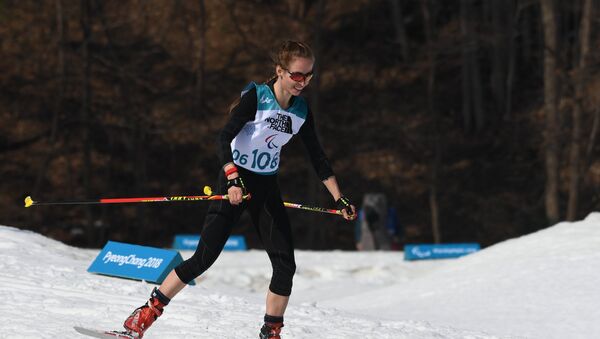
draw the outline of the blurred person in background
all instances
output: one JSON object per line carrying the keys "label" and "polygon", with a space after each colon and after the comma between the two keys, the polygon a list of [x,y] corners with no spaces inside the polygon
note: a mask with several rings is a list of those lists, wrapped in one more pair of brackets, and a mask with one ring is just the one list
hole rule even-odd
{"label": "blurred person in background", "polygon": [[[221,252],[233,228],[243,211],[247,209],[272,264],[273,272],[266,298],[266,311],[259,338],[279,338],[284,319],[284,315],[292,288],[292,281],[296,268],[290,222],[281,197],[277,176],[282,147],[295,135],[299,135],[307,149],[312,165],[346,220],[354,220],[356,207],[341,193],[332,169],[317,137],[312,113],[305,99],[299,95],[308,84],[313,76],[314,55],[309,46],[301,42],[285,41],[274,54],[275,74],[270,80],[262,84],[250,83],[242,92],[241,98],[232,104],[228,121],[218,136],[218,151],[222,167],[219,177],[219,190],[227,190],[229,201],[215,201],[211,203],[201,234],[201,239],[193,256],[176,267],[158,288],[154,288],[147,303],[136,309],[124,322],[127,335],[141,339],[145,332],[161,314],[172,298],[190,282],[208,269],[215,261]],[[267,212],[272,222],[260,224],[259,220],[263,207]],[[247,194],[252,195],[249,200],[242,197]]]}
{"label": "blurred person in background", "polygon": [[369,193],[364,196],[361,209],[356,227],[356,247],[359,251],[382,250],[391,250],[392,235],[387,228],[388,226],[388,216],[387,197],[382,193]]}

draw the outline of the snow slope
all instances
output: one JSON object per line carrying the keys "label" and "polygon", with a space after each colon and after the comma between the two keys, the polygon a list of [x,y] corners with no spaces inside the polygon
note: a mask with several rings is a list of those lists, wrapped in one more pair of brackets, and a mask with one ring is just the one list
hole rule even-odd
{"label": "snow slope", "polygon": [[[460,259],[439,261],[405,262],[400,252],[297,252],[297,274],[294,281],[294,290],[286,316],[283,338],[415,338],[600,338],[600,312],[597,307],[600,301],[600,213],[593,213],[583,221],[559,224],[536,233],[504,242]],[[0,287],[2,291],[0,338],[83,338],[71,328],[75,325],[108,329],[119,328],[126,315],[145,301],[154,284],[90,274],[85,271],[99,251],[74,248],[34,233],[0,225]],[[270,265],[264,251],[224,252],[215,265],[198,280],[199,285],[184,289],[170,305],[144,338],[256,338],[264,312],[264,296],[270,277]]]}
{"label": "snow slope", "polygon": [[[517,239],[509,240],[488,248],[474,255],[467,256],[434,270],[429,274],[407,282],[394,284],[388,287],[335,300],[325,305],[362,314],[386,309],[385,316],[389,319],[403,319],[410,313],[410,318],[417,321],[433,320],[437,323],[488,331],[498,334],[516,334],[531,338],[600,338],[600,297],[600,213],[593,213],[582,222],[570,223],[565,222],[552,227]],[[360,304],[360,300],[369,300],[369,304]]]}

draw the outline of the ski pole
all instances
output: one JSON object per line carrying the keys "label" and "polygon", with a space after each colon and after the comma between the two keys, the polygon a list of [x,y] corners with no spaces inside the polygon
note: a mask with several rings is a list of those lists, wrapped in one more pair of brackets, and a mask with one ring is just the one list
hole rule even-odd
{"label": "ski pole", "polygon": [[332,214],[340,215],[344,215],[343,214],[341,210],[329,209],[320,207],[308,206],[300,204],[292,203],[288,202],[284,202],[284,206],[290,208],[294,208],[299,209],[316,212]]}
{"label": "ski pole", "polygon": [[[303,210],[330,214],[343,215],[342,211],[341,210],[329,209],[320,207],[308,206],[301,204],[286,202],[284,202],[284,206],[290,208],[302,209]],[[209,186],[205,186],[204,189],[204,193],[210,196],[212,194],[212,190]]]}
{"label": "ski pole", "polygon": [[[216,195],[208,194],[206,195],[196,195],[174,196],[146,197],[118,198],[103,198],[95,200],[80,200],[58,201],[34,201],[29,195],[25,199],[25,207],[27,208],[32,206],[47,205],[72,205],[95,204],[106,204],[129,203],[169,202],[201,201],[214,200],[227,200],[229,195]],[[248,194],[243,196],[243,199],[248,200],[252,197]],[[205,188],[205,192],[207,192],[206,187]]]}
{"label": "ski pole", "polygon": [[[24,200],[26,208],[33,206],[48,205],[73,205],[96,204],[138,203],[163,202],[183,202],[196,201],[219,200],[227,200],[229,195],[213,195],[212,190],[209,186],[205,186],[204,191],[205,195],[168,196],[150,197],[115,198],[103,198],[95,200],[77,200],[55,201],[35,201],[29,195]],[[343,215],[341,210],[330,209],[305,205],[296,203],[284,202],[284,207],[300,209],[308,211],[332,214]],[[248,200],[251,198],[251,194],[243,195],[243,199]]]}

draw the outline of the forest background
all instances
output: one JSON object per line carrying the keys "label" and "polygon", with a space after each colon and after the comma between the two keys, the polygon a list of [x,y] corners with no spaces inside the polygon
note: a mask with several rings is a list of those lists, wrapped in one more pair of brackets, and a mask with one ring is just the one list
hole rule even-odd
{"label": "forest background", "polygon": [[[228,119],[227,108],[249,81],[263,82],[274,73],[270,53],[284,39],[305,40],[316,52],[315,76],[305,94],[311,105],[322,144],[331,161],[343,192],[359,205],[366,193],[382,192],[398,213],[403,243],[473,241],[485,246],[540,229],[561,220],[578,220],[600,207],[600,148],[597,140],[600,121],[599,0],[554,1],[550,0],[311,0],[265,1],[200,0],[190,1],[128,0],[0,0],[0,223],[40,232],[70,244],[93,247],[103,246],[107,239],[168,247],[175,233],[199,233],[207,207],[203,202],[151,204],[22,207],[26,194],[37,200],[61,200],[112,197],[202,194],[203,185],[214,185],[220,167],[215,148],[216,135]],[[284,201],[331,207],[335,205],[311,168],[300,140],[287,145],[281,161],[280,180]],[[289,209],[298,249],[354,249],[354,226],[338,217]],[[247,217],[233,231],[247,236],[251,247],[261,246]]]}

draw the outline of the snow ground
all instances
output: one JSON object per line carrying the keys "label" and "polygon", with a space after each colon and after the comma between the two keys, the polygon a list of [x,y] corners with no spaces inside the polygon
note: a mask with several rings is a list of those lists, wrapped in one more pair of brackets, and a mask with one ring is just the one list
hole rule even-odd
{"label": "snow ground", "polygon": [[[503,242],[466,257],[451,260],[405,262],[401,252],[321,252],[297,251],[296,258],[298,268],[282,334],[282,338],[392,338],[397,339],[459,338],[480,339],[503,338],[600,338],[600,213],[592,213],[584,220],[572,223],[562,223],[532,234]],[[71,329],[75,325],[105,329],[118,329],[126,316],[145,301],[154,285],[149,283],[91,274],[86,271],[99,251],[71,247],[38,234],[0,225],[0,287],[3,297],[0,306],[2,317],[0,338],[84,338]],[[253,250],[245,252],[224,252],[212,268],[197,281],[198,285],[184,289],[170,304],[163,315],[147,333],[145,338],[256,338],[264,312],[264,296],[270,277],[270,265],[264,251]],[[192,252],[182,252],[185,259]]]}

